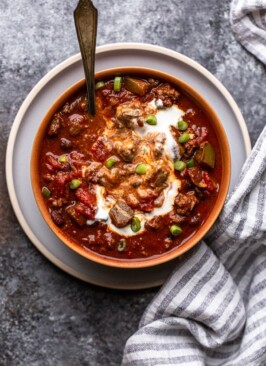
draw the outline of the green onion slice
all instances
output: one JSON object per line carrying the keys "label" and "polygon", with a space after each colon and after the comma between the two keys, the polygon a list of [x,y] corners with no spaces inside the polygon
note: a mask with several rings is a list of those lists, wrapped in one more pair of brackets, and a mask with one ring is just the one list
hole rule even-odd
{"label": "green onion slice", "polygon": [[105,166],[109,169],[110,169],[115,165],[116,161],[116,159],[112,157],[111,157],[105,161]]}
{"label": "green onion slice", "polygon": [[115,92],[119,92],[121,89],[122,81],[122,77],[117,76],[117,77],[114,78],[114,90]]}
{"label": "green onion slice", "polygon": [[190,135],[188,133],[184,133],[179,137],[178,141],[181,143],[185,143],[190,140]]}
{"label": "green onion slice", "polygon": [[69,183],[70,189],[74,189],[73,190],[78,188],[80,186],[81,182],[79,179],[74,179]]}
{"label": "green onion slice", "polygon": [[45,197],[49,198],[51,196],[51,192],[48,188],[44,186],[43,188],[42,186],[42,193]]}
{"label": "green onion slice", "polygon": [[137,217],[133,217],[131,224],[131,230],[134,232],[138,232],[141,228],[141,223],[139,218]]}
{"label": "green onion slice", "polygon": [[100,81],[96,83],[95,86],[95,90],[97,90],[103,88],[105,85],[106,84],[102,81]]}
{"label": "green onion slice", "polygon": [[174,164],[174,169],[178,171],[181,171],[185,169],[186,167],[186,163],[182,161],[175,161]]}
{"label": "green onion slice", "polygon": [[181,131],[185,131],[188,127],[188,123],[182,120],[179,120],[177,124],[179,130]]}
{"label": "green onion slice", "polygon": [[194,160],[192,157],[191,159],[187,161],[187,167],[189,168],[194,167]]}
{"label": "green onion slice", "polygon": [[140,163],[142,164],[138,164],[135,171],[136,171],[137,174],[142,175],[146,173],[147,171],[147,165]]}
{"label": "green onion slice", "polygon": [[122,252],[126,249],[127,243],[125,239],[121,239],[118,244],[117,248],[118,252]]}
{"label": "green onion slice", "polygon": [[171,227],[170,225],[170,229],[169,227],[171,233],[173,236],[177,236],[181,234],[182,233],[182,229],[177,225],[172,225]]}
{"label": "green onion slice", "polygon": [[146,119],[146,123],[150,125],[157,125],[157,117],[154,115],[148,115],[148,117]]}

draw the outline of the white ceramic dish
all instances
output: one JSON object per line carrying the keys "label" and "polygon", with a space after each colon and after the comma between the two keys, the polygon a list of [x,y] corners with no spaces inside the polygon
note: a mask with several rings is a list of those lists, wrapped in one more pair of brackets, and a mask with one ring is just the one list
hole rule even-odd
{"label": "white ceramic dish", "polygon": [[[57,97],[70,86],[83,77],[83,71],[80,54],[76,54],[57,66],[41,79],[28,95],[21,107],[12,126],[7,148],[6,163],[6,176],[9,193],[12,205],[19,222],[26,234],[39,251],[61,269],[74,276],[90,283],[111,288],[124,289],[136,289],[152,287],[162,284],[177,263],[178,259],[160,266],[143,269],[129,270],[107,267],[91,262],[75,253],[59,241],[46,224],[43,219],[36,205],[31,188],[30,177],[30,160],[31,148],[38,126],[47,111]],[[232,158],[232,171],[230,191],[235,184],[239,176],[243,164],[251,148],[250,141],[246,125],[240,111],[230,94],[216,78],[204,68],[187,57],[173,51],[157,46],[133,43],[121,43],[97,47],[96,64],[96,71],[119,66],[137,66],[148,67],[161,70],[178,77],[192,86],[211,104],[223,124],[228,137]]]}

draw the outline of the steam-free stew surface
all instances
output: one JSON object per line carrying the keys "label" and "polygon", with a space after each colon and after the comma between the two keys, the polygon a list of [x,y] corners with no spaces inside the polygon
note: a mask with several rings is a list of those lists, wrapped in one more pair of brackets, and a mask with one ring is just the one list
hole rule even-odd
{"label": "steam-free stew surface", "polygon": [[97,112],[94,117],[88,115],[85,89],[80,90],[62,105],[50,121],[42,144],[40,156],[40,188],[53,221],[63,232],[80,246],[104,256],[126,259],[147,258],[167,252],[182,244],[197,231],[207,218],[215,202],[219,188],[221,173],[221,161],[218,141],[207,115],[183,92],[168,84],[155,79],[143,79],[129,76],[99,82],[96,86],[96,100]]}

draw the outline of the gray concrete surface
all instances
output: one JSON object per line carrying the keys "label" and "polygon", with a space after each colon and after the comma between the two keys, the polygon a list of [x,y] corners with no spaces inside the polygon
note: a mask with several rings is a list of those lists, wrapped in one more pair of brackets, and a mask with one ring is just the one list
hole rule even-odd
{"label": "gray concrete surface", "polygon": [[[124,342],[137,328],[139,320],[146,306],[158,290],[154,289],[145,291],[127,292],[112,291],[86,284],[67,275],[48,262],[29,241],[18,224],[11,207],[7,193],[4,168],[5,152],[8,136],[14,117],[26,95],[40,78],[53,67],[78,51],[72,14],[77,1],[29,0],[1,0],[0,45],[1,53],[0,86],[0,174],[2,182],[0,188],[0,366],[25,366],[120,365]],[[266,78],[264,66],[237,43],[230,29],[229,20],[229,1],[205,0],[165,0],[94,0],[99,12],[99,28],[97,44],[125,41],[146,42],[163,46],[181,52],[199,62],[214,74],[231,92],[243,113],[254,144],[265,123],[265,92]]]}

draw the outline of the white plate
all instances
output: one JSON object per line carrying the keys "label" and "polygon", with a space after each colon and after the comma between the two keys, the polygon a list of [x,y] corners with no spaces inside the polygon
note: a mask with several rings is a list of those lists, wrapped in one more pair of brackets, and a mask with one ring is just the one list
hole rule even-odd
{"label": "white plate", "polygon": [[[28,95],[18,112],[12,127],[7,147],[6,164],[6,176],[9,193],[12,205],[19,222],[28,237],[41,253],[61,269],[78,278],[93,284],[118,289],[136,289],[152,287],[162,284],[174,267],[178,259],[160,266],[145,269],[129,270],[110,268],[94,263],[76,254],[58,240],[44,221],[36,205],[31,188],[30,175],[30,157],[33,140],[39,125],[47,111],[58,96],[71,85],[83,77],[83,69],[80,54],[76,54],[57,66],[41,79]],[[228,136],[232,158],[232,174],[230,190],[234,186],[239,176],[241,168],[251,148],[250,141],[246,125],[240,111],[230,94],[218,80],[204,68],[192,60],[176,52],[160,47],[146,44],[132,43],[120,43],[97,47],[96,66],[96,71],[113,67],[128,66],[138,66],[154,68],[174,75],[191,85],[210,103],[218,115],[223,124]]]}

